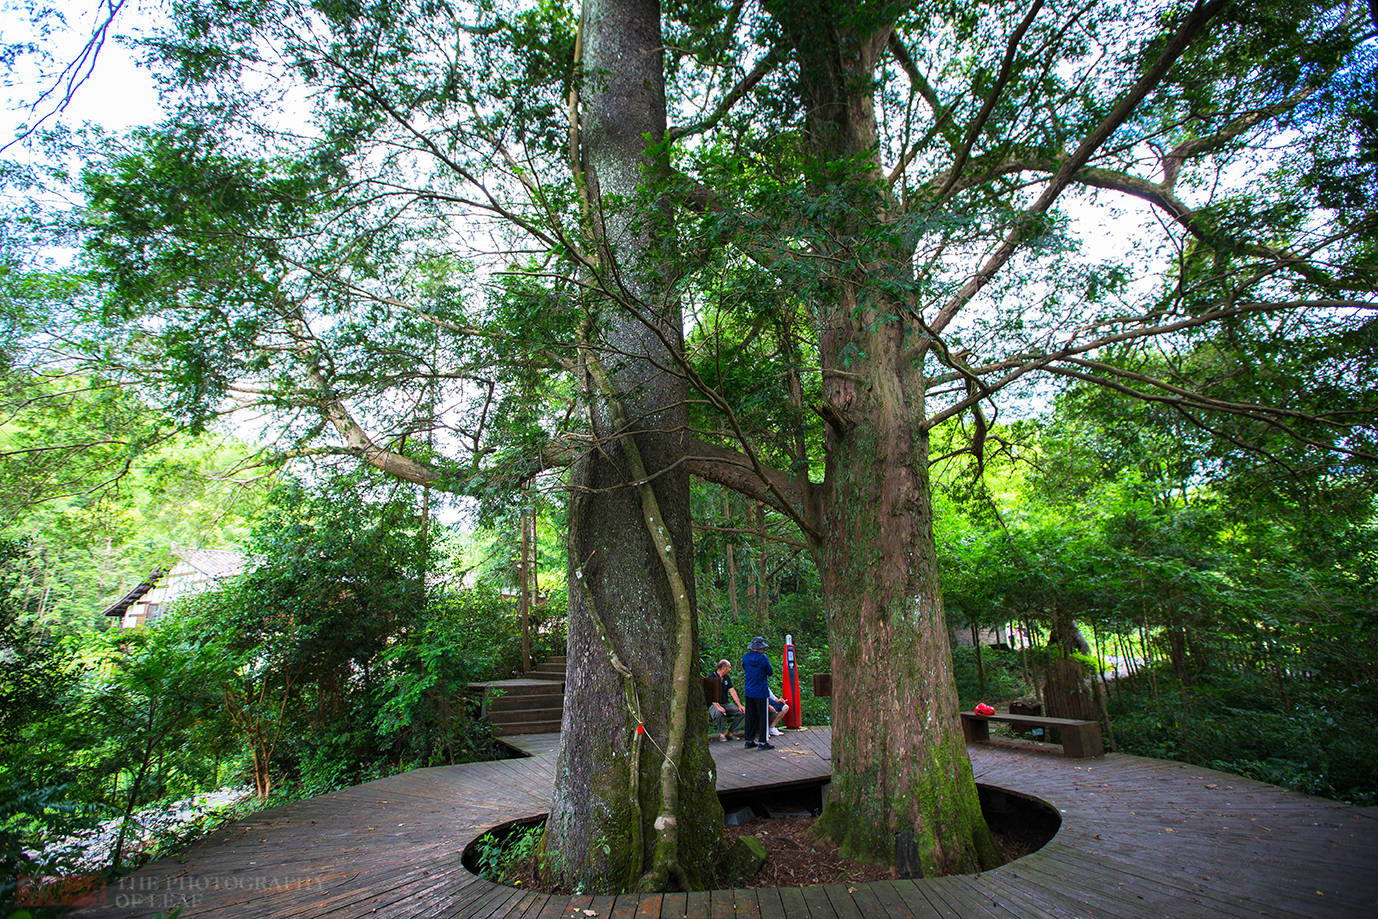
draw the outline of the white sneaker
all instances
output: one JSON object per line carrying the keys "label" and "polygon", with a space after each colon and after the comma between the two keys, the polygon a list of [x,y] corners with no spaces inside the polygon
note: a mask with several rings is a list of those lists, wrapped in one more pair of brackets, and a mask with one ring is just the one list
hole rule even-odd
{"label": "white sneaker", "polygon": [[768,732],[769,736],[780,736],[782,733],[778,728],[771,726]]}

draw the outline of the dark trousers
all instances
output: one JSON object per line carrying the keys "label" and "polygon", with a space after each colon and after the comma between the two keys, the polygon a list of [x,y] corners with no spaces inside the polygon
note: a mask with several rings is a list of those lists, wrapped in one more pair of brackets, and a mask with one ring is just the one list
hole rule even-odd
{"label": "dark trousers", "polygon": [[768,721],[766,713],[766,705],[767,699],[764,697],[756,698],[748,696],[745,698],[746,710],[746,732],[745,737],[748,742],[755,741],[759,743],[767,743],[767,735]]}

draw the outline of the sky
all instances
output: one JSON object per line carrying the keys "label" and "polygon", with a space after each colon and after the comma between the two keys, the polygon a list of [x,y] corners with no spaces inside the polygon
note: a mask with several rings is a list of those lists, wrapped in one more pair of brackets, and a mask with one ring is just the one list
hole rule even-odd
{"label": "sky", "polygon": [[[15,136],[21,125],[29,124],[52,107],[32,108],[41,95],[52,87],[62,68],[78,57],[99,21],[95,0],[66,0],[66,24],[53,22],[47,35],[41,34],[19,0],[0,0],[0,45],[35,44],[38,52],[21,55],[3,81],[3,104],[0,108],[0,123],[5,143]],[[90,121],[116,131],[158,121],[161,117],[157,87],[150,72],[138,63],[138,51],[117,36],[147,30],[155,21],[156,3],[129,0],[121,12],[112,37],[104,43],[91,76],[79,88],[66,110],[54,115],[46,124],[77,127]],[[23,150],[12,147],[6,155],[23,160]]]}

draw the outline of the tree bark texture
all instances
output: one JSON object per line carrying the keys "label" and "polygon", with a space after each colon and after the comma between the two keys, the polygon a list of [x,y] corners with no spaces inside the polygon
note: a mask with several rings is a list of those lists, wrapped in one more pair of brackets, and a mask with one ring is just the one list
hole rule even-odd
{"label": "tree bark texture", "polygon": [[667,239],[668,212],[645,201],[647,182],[661,168],[646,146],[665,135],[665,109],[659,4],[650,0],[594,0],[584,8],[581,148],[602,277],[622,303],[595,302],[586,363],[595,444],[576,464],[571,477],[568,675],[555,789],[545,835],[543,866],[548,877],[572,889],[608,894],[639,888],[708,886],[722,831],[722,816],[701,716],[704,702],[690,668],[697,658],[688,473],[683,461],[688,426],[684,379],[670,372],[683,336],[679,307],[658,275],[657,248]]}
{"label": "tree bark texture", "polygon": [[797,51],[815,191],[849,200],[829,229],[834,248],[820,254],[837,267],[817,292],[812,306],[819,333],[829,438],[818,551],[830,635],[833,678],[833,778],[820,827],[839,841],[845,855],[895,863],[898,848],[916,854],[924,875],[969,871],[998,864],[998,856],[982,815],[960,725],[933,536],[922,376],[904,349],[915,304],[905,301],[913,254],[885,230],[894,210],[879,162],[873,94],[876,63],[889,39],[893,6],[822,0],[767,3]]}

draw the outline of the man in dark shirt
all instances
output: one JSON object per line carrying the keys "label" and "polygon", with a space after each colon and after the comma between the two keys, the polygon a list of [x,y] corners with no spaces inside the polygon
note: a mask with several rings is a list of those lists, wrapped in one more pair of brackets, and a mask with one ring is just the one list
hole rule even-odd
{"label": "man in dark shirt", "polygon": [[[726,660],[721,660],[714,674],[720,681],[719,701],[709,703],[709,713],[722,741],[733,740],[734,732],[740,730],[744,714],[742,704],[730,677],[731,663]],[[725,730],[723,724],[724,719],[729,719]]]}

